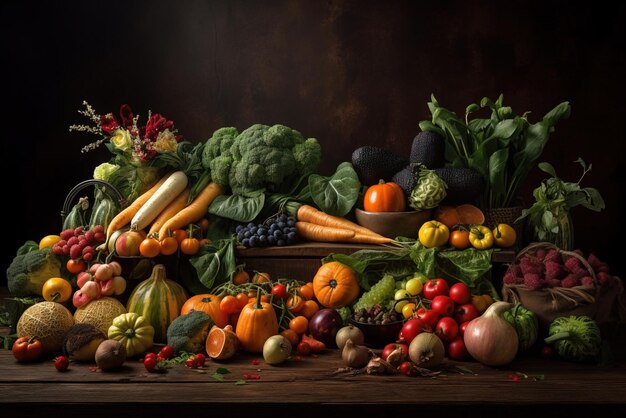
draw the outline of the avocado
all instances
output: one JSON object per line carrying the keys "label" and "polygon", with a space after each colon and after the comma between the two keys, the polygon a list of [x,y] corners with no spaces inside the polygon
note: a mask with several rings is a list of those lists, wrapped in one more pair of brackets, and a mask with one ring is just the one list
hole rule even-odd
{"label": "avocado", "polygon": [[420,132],[414,139],[412,145],[410,156],[410,163],[415,164],[422,163],[429,169],[434,169],[443,167],[445,164],[445,139],[437,133],[425,131],[427,132]]}
{"label": "avocado", "polygon": [[374,146],[364,146],[355,150],[352,155],[352,163],[361,183],[367,186],[376,184],[381,180],[388,180],[398,171],[408,164],[407,160],[401,158],[392,152],[386,149]]}
{"label": "avocado", "polygon": [[417,170],[420,169],[416,166],[408,165],[393,175],[391,181],[398,184],[408,198],[415,186],[417,182]]}
{"label": "avocado", "polygon": [[442,167],[434,170],[439,176],[448,186],[446,198],[439,204],[444,205],[456,205],[474,202],[484,190],[484,180],[481,174],[474,169],[462,167]]}

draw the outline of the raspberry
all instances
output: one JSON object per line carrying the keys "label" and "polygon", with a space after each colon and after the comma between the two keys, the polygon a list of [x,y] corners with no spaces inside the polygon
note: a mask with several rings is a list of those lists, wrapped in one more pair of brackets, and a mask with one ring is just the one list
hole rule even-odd
{"label": "raspberry", "polygon": [[509,272],[510,273],[506,273],[503,278],[503,283],[506,284],[510,285],[517,284],[517,279],[513,274]]}
{"label": "raspberry", "polygon": [[559,263],[552,261],[547,261],[545,264],[545,276],[546,280],[550,280],[555,279],[559,280],[563,278],[566,274],[564,267]]}
{"label": "raspberry", "polygon": [[600,272],[597,274],[598,282],[602,285],[603,285],[613,280],[613,276],[612,276],[605,272]]}
{"label": "raspberry", "polygon": [[541,279],[540,275],[531,273],[526,273],[528,274],[524,274],[524,284],[528,289],[532,290],[536,290],[542,287]]}
{"label": "raspberry", "polygon": [[590,276],[585,276],[581,279],[581,283],[583,286],[592,287],[594,286],[594,282],[592,277]]}
{"label": "raspberry", "polygon": [[543,261],[545,258],[547,254],[546,250],[542,248],[536,249],[535,256],[539,261]]}
{"label": "raspberry", "polygon": [[535,258],[527,257],[523,257],[520,261],[519,265],[521,270],[524,275],[528,274],[532,274],[543,275],[544,265]]}
{"label": "raspberry", "polygon": [[546,263],[550,261],[556,262],[560,264],[561,262],[560,254],[559,254],[558,250],[554,249],[550,249],[546,254],[546,255],[543,261],[545,265]]}
{"label": "raspberry", "polygon": [[583,267],[578,259],[574,257],[571,257],[565,261],[564,266],[565,264],[565,269],[571,273],[575,273],[575,274],[583,272],[586,272],[586,269]]}
{"label": "raspberry", "polygon": [[572,273],[562,280],[562,287],[569,288],[570,288],[581,285],[581,281],[577,275],[573,273]]}
{"label": "raspberry", "polygon": [[557,279],[546,279],[545,281],[545,285],[548,287],[561,287],[562,285],[561,280]]}

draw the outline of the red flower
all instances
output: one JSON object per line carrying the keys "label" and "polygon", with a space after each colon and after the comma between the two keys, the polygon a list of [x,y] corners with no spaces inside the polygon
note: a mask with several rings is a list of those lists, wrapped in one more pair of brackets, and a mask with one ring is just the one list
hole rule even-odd
{"label": "red flower", "polygon": [[159,114],[155,114],[151,116],[151,117],[146,126],[145,131],[145,137],[149,139],[155,141],[159,133],[167,129],[173,132],[174,123],[168,120]]}
{"label": "red flower", "polygon": [[130,128],[133,124],[133,120],[134,116],[131,109],[129,105],[125,104],[123,104],[120,108],[120,116],[122,121],[122,125],[126,128]]}
{"label": "red flower", "polygon": [[101,121],[100,122],[101,129],[107,133],[110,134],[117,128],[118,128],[119,124],[117,120],[113,114],[112,113],[108,113],[108,114],[100,116]]}

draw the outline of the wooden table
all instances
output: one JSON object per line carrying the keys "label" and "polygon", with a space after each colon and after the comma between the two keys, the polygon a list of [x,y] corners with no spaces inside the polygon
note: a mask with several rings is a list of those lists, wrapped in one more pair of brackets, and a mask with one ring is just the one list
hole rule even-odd
{"label": "wooden table", "polygon": [[[197,371],[178,364],[163,374],[148,373],[137,360],[128,360],[121,371],[107,373],[96,371],[93,365],[72,363],[68,372],[57,372],[50,360],[28,365],[16,363],[10,351],[0,349],[0,400],[2,416],[41,416],[42,412],[50,416],[78,417],[113,416],[167,416],[172,413],[226,414],[230,416],[279,414],[276,416],[353,416],[357,412],[375,416],[408,412],[418,417],[425,413],[447,416],[457,413],[464,417],[492,415],[519,417],[542,411],[560,412],[555,416],[594,416],[626,410],[626,369],[623,364],[609,368],[534,358],[519,358],[507,367],[491,368],[473,362],[451,363],[469,368],[474,373],[462,374],[452,371],[445,371],[435,377],[378,376],[336,372],[342,365],[338,350],[330,350],[315,357],[297,357],[280,366],[267,366],[260,356],[239,354],[229,362],[219,363],[208,360],[206,370]],[[261,378],[242,385],[234,384],[246,373],[258,373]],[[228,369],[223,381],[216,380],[211,376],[219,366]],[[516,382],[510,377],[513,372],[523,372],[531,377]],[[543,375],[543,380],[536,380],[531,376]],[[261,359],[258,365],[252,364],[254,359]]]}

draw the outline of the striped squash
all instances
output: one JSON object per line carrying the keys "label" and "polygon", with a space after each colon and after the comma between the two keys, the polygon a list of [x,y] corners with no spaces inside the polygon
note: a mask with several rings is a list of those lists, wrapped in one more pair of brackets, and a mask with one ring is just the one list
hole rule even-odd
{"label": "striped squash", "polygon": [[154,343],[166,343],[167,339],[167,329],[170,323],[180,315],[181,309],[188,297],[184,289],[176,282],[166,278],[166,272],[165,268],[161,263],[154,266],[151,276],[147,279],[139,284],[133,291],[127,303],[127,308],[128,312],[134,312],[147,319],[154,328]]}

